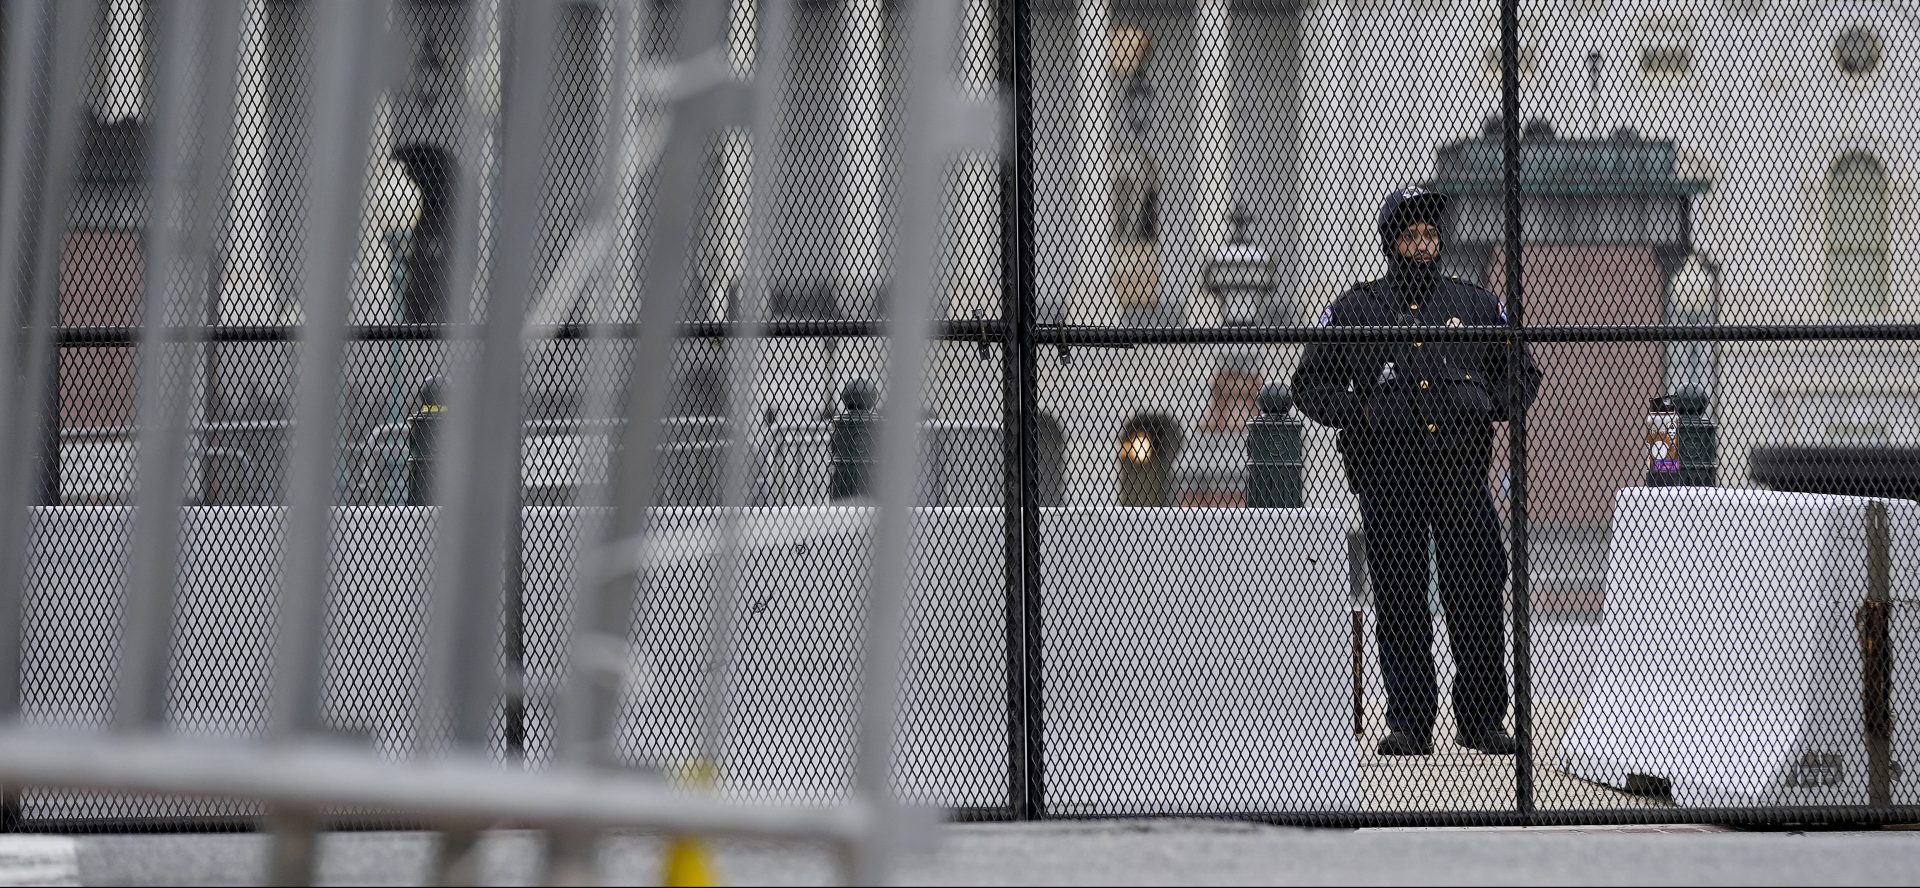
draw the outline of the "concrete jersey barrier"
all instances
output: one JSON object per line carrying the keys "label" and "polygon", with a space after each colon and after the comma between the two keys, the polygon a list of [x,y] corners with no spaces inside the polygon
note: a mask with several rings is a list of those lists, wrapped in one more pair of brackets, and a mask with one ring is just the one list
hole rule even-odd
{"label": "concrete jersey barrier", "polygon": [[[1351,719],[1345,513],[1297,509],[1043,508],[1042,513],[1046,781],[1050,810],[1156,813],[1351,809],[1358,801]],[[721,770],[729,791],[762,798],[837,798],[851,779],[859,607],[867,579],[865,506],[750,509],[750,521],[789,528],[755,545],[744,564],[734,698]],[[1007,802],[1006,605],[1002,510],[992,508],[919,509],[897,775],[904,795],[949,806],[1004,806]],[[215,736],[251,733],[263,724],[283,513],[278,507],[195,507],[185,514],[170,719],[176,729]],[[432,507],[338,507],[326,666],[326,709],[338,729],[401,755],[406,749],[426,612]],[[26,617],[25,709],[33,719],[80,725],[105,723],[132,511],[108,507],[57,507],[36,510]],[[712,563],[698,547],[721,514],[716,508],[665,508],[655,516],[668,557],[640,588],[639,669],[620,746],[636,762],[671,767],[697,755]],[[525,512],[526,666],[537,699],[529,714],[527,756],[544,760],[551,745],[549,714],[537,697],[556,677],[580,511],[541,506]],[[156,810],[144,802],[38,798],[28,816],[91,816]]]}

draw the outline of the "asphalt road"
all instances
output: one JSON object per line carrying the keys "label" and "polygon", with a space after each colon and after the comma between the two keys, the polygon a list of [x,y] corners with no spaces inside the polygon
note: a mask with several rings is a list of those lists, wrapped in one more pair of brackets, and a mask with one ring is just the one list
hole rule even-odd
{"label": "asphalt road", "polygon": [[[942,830],[937,847],[908,858],[900,873],[903,883],[932,885],[1209,884],[1347,885],[1362,884],[1471,884],[1920,885],[1920,829],[1861,832],[1739,832],[1693,827],[1312,831],[1227,822],[1160,820],[951,825]],[[0,884],[171,885],[245,885],[262,883],[265,839],[252,835],[136,835],[75,837],[0,836]],[[423,884],[432,837],[416,833],[354,833],[327,837],[320,880],[325,884],[392,885]],[[821,848],[758,843],[722,843],[712,851],[724,884],[806,885],[831,883],[833,859]],[[536,835],[498,832],[484,841],[482,870],[486,884],[531,884],[535,879],[541,851]],[[603,859],[608,884],[658,884],[658,842],[647,836],[626,836],[606,843]]]}

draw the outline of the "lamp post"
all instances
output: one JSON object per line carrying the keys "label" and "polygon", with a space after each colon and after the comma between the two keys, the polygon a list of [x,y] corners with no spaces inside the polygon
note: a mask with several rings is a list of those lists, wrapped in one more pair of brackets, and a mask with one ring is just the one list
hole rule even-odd
{"label": "lamp post", "polygon": [[1278,267],[1264,249],[1250,240],[1248,231],[1254,217],[1243,207],[1236,207],[1229,217],[1233,232],[1228,242],[1219,249],[1203,270],[1203,289],[1219,302],[1222,326],[1251,326],[1257,324],[1262,311],[1270,304],[1278,286]]}
{"label": "lamp post", "polygon": [[[1669,285],[1670,297],[1668,309],[1669,322],[1678,325],[1700,325],[1718,322],[1721,283],[1719,266],[1697,252],[1689,255],[1674,274]],[[1692,388],[1710,396],[1715,385],[1714,343],[1691,341],[1670,344],[1668,354],[1668,389],[1674,393]]]}
{"label": "lamp post", "polygon": [[[1714,343],[1692,341],[1671,343],[1668,354],[1668,384],[1677,412],[1677,440],[1681,465],[1678,483],[1687,486],[1714,486],[1717,482],[1718,428],[1706,410],[1716,384]],[[1720,267],[1710,259],[1696,251],[1687,257],[1670,281],[1669,322],[1688,326],[1718,322],[1721,286]]]}

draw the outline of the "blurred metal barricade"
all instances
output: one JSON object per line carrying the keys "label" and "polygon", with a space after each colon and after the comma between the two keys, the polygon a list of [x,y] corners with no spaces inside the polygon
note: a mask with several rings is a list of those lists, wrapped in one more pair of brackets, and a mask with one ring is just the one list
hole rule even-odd
{"label": "blurred metal barricade", "polygon": [[[26,434],[6,438],[0,476],[0,781],[13,803],[25,789],[54,788],[228,801],[263,816],[274,833],[269,878],[290,885],[315,878],[319,832],[341,811],[369,812],[442,832],[434,879],[452,885],[477,880],[477,838],[500,824],[543,829],[552,837],[549,882],[593,880],[593,839],[609,828],[816,840],[839,847],[849,881],[887,881],[899,846],[923,819],[905,815],[893,784],[912,509],[921,481],[919,417],[899,410],[879,429],[876,498],[795,518],[752,503],[748,432],[760,416],[754,394],[768,295],[764,270],[774,152],[754,151],[745,278],[732,350],[718,506],[691,523],[659,524],[660,433],[706,163],[724,129],[744,130],[753,145],[771,145],[780,119],[795,0],[766,0],[753,14],[753,77],[729,63],[729,3],[682,3],[672,22],[653,22],[654,4],[632,0],[602,3],[609,57],[598,182],[569,257],[642,294],[630,367],[616,367],[615,324],[583,310],[584,294],[564,283],[536,288],[534,234],[547,177],[549,113],[561,3],[464,3],[464,59],[499,41],[501,113],[491,129],[471,92],[455,98],[460,146],[445,268],[447,294],[482,293],[470,324],[457,304],[451,319],[475,341],[451,374],[432,507],[341,504],[341,473],[376,455],[340,422],[337,385],[353,333],[346,295],[367,199],[367,149],[401,53],[385,11],[342,1],[305,4],[308,143],[298,193],[298,336],[290,450],[280,504],[191,516],[192,369],[210,342],[206,308],[233,159],[246,4],[172,0],[147,7],[153,42],[147,224],[138,349],[136,455],[124,598],[107,725],[80,728],[22,710],[21,626],[41,442]],[[838,800],[739,800],[672,775],[684,762],[635,761],[619,740],[622,706],[647,690],[649,649],[659,644],[636,599],[690,561],[709,565],[698,774],[722,757],[733,694],[730,666],[743,564],[753,551],[851,531],[868,540],[851,793]],[[94,2],[25,1],[9,5],[0,149],[0,274],[24,283],[25,337],[0,336],[0,365],[28,368],[17,386],[0,386],[0,413],[31,429],[47,406],[57,295],[55,230],[71,184],[87,45],[108,22]],[[516,592],[521,556],[527,354],[566,319],[590,317],[587,417],[619,428],[603,483],[573,486],[575,568],[550,684],[534,689],[518,648],[501,657],[501,592]],[[965,99],[952,79],[961,5],[923,0],[903,8],[912,46],[904,123],[885,388],[892,403],[923,402],[932,325],[943,314],[939,254],[948,156],[996,150],[990,109]],[[228,701],[232,724],[184,728],[168,703],[180,670],[178,612],[196,535],[218,527],[281,538],[266,661],[232,667],[270,672],[264,701]],[[338,638],[355,581],[341,576],[341,524],[356,507],[389,522],[428,512],[424,565],[394,565],[388,582],[421,605],[384,628],[405,648],[385,651],[409,686],[374,723],[343,726],[327,706],[329,688],[353,679]],[[554,701],[545,761],[536,767],[498,755],[493,726],[535,690]],[[610,236],[638,174],[652,175],[651,236],[635,256],[620,255]],[[662,65],[634,48],[664,30],[672,47]],[[628,125],[636,108],[651,116],[647,133]]]}

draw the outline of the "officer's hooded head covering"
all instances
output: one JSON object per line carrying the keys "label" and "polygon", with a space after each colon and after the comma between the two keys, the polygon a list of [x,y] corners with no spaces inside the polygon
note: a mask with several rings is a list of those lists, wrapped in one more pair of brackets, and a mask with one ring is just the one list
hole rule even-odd
{"label": "officer's hooded head covering", "polygon": [[1383,251],[1394,257],[1393,245],[1401,233],[1410,225],[1423,222],[1440,229],[1446,204],[1446,196],[1414,185],[1389,192],[1383,201],[1378,214],[1378,227]]}
{"label": "officer's hooded head covering", "polygon": [[[1411,186],[1388,193],[1378,214],[1378,229],[1388,266],[1385,281],[1391,288],[1410,299],[1417,299],[1435,286],[1439,280],[1437,262],[1419,262],[1402,257],[1394,249],[1395,240],[1411,225],[1424,222],[1440,228],[1446,200],[1445,195]],[[1440,244],[1444,248],[1444,232]]]}

